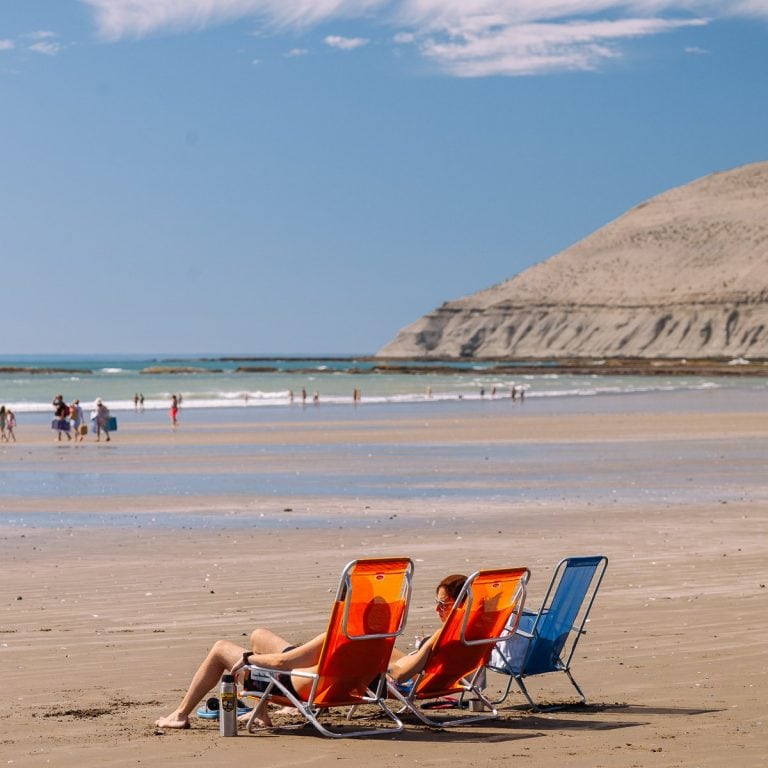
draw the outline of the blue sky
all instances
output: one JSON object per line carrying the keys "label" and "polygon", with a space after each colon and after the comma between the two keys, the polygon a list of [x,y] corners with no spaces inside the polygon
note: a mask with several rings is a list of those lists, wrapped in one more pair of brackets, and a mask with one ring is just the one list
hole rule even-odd
{"label": "blue sky", "polygon": [[0,0],[0,247],[2,255],[2,353],[373,353],[404,326],[440,304],[500,282],[561,250],[650,196],[709,173],[768,158],[768,0],[560,0]]}

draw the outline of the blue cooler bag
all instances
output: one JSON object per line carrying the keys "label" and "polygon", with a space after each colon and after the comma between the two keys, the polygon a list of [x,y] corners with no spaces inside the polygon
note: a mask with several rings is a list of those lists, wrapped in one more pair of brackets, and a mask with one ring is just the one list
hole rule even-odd
{"label": "blue cooler bag", "polygon": [[117,431],[118,427],[117,421],[116,417],[109,416],[107,424],[107,430],[111,432],[112,431]]}

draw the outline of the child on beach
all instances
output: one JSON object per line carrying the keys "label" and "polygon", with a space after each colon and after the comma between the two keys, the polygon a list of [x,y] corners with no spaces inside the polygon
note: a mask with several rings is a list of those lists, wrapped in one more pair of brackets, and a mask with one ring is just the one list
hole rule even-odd
{"label": "child on beach", "polygon": [[[228,640],[216,641],[194,675],[189,687],[179,705],[171,714],[155,721],[155,727],[183,729],[190,728],[189,715],[205,694],[217,684],[224,672],[230,671],[235,675],[247,662],[273,669],[287,671],[298,669],[315,672],[326,635],[322,633],[303,645],[295,646],[269,630],[259,628],[251,634],[251,646],[250,651]],[[405,654],[395,649],[391,657],[388,673],[394,681],[401,682],[409,679],[423,668],[436,635],[432,634],[413,654]],[[441,622],[445,621],[467,577],[459,573],[445,578],[436,587],[436,611]],[[285,674],[285,684],[301,696],[307,695],[312,683],[311,679]],[[263,726],[270,727],[271,721],[265,707],[262,718]]]}
{"label": "child on beach", "polygon": [[16,422],[16,418],[14,412],[9,409],[6,412],[5,433],[3,437],[6,442],[10,442],[11,441],[16,442],[15,430]]}

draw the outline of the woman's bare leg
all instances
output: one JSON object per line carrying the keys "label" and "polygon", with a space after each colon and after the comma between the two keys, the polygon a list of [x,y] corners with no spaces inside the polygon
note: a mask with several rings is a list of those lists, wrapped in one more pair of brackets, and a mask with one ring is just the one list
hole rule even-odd
{"label": "woman's bare leg", "polygon": [[258,628],[252,632],[250,637],[251,649],[254,653],[262,654],[269,653],[281,653],[292,644],[287,641],[270,630],[263,628]]}
{"label": "woman's bare leg", "polygon": [[155,726],[163,728],[189,728],[189,715],[205,694],[209,691],[220,681],[222,674],[230,669],[242,656],[246,649],[227,640],[219,640],[213,646],[193,677],[188,690],[177,708],[169,715],[155,721]]}

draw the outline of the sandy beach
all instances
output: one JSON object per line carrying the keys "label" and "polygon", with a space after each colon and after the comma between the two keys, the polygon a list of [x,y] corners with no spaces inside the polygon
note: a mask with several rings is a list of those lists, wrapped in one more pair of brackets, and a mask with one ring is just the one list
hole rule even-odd
{"label": "sandy beach", "polygon": [[[0,448],[0,555],[2,559],[0,653],[3,686],[0,755],[9,766],[97,766],[218,764],[254,760],[269,766],[365,764],[494,766],[511,762],[532,766],[762,766],[768,753],[766,630],[768,626],[768,419],[756,396],[747,402],[700,393],[675,400],[632,398],[557,412],[547,406],[357,412],[352,419],[331,408],[309,419],[273,417],[258,423],[187,418],[176,431],[157,421],[125,425],[110,444],[56,445],[43,424],[20,431],[20,443]],[[529,606],[538,606],[556,561],[569,554],[607,554],[609,568],[573,668],[590,702],[543,715],[527,711],[518,693],[506,701],[499,720],[434,732],[410,721],[403,735],[341,741],[326,740],[310,729],[221,739],[216,724],[195,719],[187,732],[157,731],[152,722],[174,708],[211,641],[222,636],[244,644],[252,628],[265,625],[300,643],[323,629],[340,572],[347,561],[364,556],[407,555],[416,561],[414,600],[401,648],[438,623],[433,608],[434,585],[444,574],[507,565],[530,567]],[[550,676],[530,683],[547,700],[573,700],[565,676]]]}

